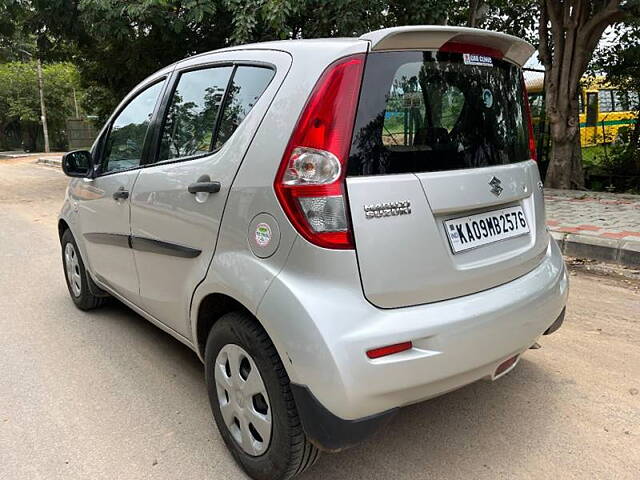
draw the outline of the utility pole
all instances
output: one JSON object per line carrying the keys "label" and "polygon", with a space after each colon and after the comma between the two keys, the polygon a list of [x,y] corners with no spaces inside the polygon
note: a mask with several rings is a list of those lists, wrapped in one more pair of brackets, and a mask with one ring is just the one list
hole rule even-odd
{"label": "utility pole", "polygon": [[75,117],[76,119],[80,118],[79,108],[78,105],[75,88],[73,88],[73,97],[75,109]]}
{"label": "utility pole", "polygon": [[[36,61],[37,67],[37,76],[41,110],[41,119],[43,126],[43,132],[45,147],[45,152],[50,153],[49,144],[48,128],[46,114],[46,109],[44,97],[44,85],[42,71],[42,67],[40,58],[38,57]],[[33,54],[21,48],[17,49],[32,58],[33,58]]]}
{"label": "utility pole", "polygon": [[44,97],[44,87],[43,83],[42,67],[40,58],[38,56],[37,61],[37,71],[39,91],[40,98],[41,114],[41,119],[43,127],[45,154],[50,152],[47,120],[46,113],[46,109]]}

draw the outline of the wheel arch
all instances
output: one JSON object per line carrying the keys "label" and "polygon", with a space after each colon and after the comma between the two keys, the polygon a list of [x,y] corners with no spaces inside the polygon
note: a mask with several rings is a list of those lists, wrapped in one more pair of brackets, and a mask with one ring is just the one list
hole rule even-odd
{"label": "wheel arch", "polygon": [[231,292],[225,293],[219,291],[206,294],[197,302],[197,309],[192,307],[192,347],[200,360],[204,362],[206,345],[209,333],[218,320],[227,313],[234,312],[244,312],[252,318],[268,335],[280,357],[291,380],[297,378],[286,348],[277,337],[277,333],[269,322],[259,318],[255,311],[247,307],[245,303],[239,300]]}
{"label": "wheel arch", "polygon": [[70,226],[69,225],[62,217],[58,221],[58,229],[59,239],[61,240],[63,235],[66,230],[70,230]]}
{"label": "wheel arch", "polygon": [[199,302],[197,309],[196,319],[195,338],[193,343],[197,353],[201,359],[204,359],[204,353],[205,347],[209,333],[214,324],[225,314],[236,311],[245,312],[251,316],[256,322],[260,323],[253,313],[240,302],[231,296],[226,294],[217,292],[205,295]]}

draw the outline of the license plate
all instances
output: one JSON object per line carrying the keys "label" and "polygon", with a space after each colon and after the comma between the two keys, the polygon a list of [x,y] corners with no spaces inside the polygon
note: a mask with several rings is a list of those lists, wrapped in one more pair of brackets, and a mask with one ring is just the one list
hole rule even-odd
{"label": "license plate", "polygon": [[453,252],[457,253],[506,239],[515,237],[529,233],[529,227],[521,205],[469,216],[452,219],[444,222],[446,232]]}

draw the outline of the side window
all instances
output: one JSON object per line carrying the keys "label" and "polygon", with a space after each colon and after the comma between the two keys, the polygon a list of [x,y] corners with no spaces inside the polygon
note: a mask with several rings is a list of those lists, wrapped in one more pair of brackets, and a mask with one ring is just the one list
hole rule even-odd
{"label": "side window", "polygon": [[223,111],[219,129],[215,145],[215,149],[219,148],[228,140],[250,111],[267,87],[275,74],[273,70],[268,68],[248,66],[238,66],[234,74],[229,90]]}
{"label": "side window", "polygon": [[581,90],[578,94],[578,109],[580,114],[584,113],[584,104],[583,93]]}
{"label": "side window", "polygon": [[162,90],[164,80],[149,87],[136,96],[118,115],[113,122],[105,144],[105,152],[102,163],[103,172],[111,172],[133,168],[139,165],[141,161],[146,133],[158,98]]}
{"label": "side window", "polygon": [[599,100],[599,106],[600,112],[609,112],[613,111],[613,105],[612,90],[599,90],[598,94]]}
{"label": "side window", "polygon": [[598,94],[591,92],[587,93],[587,105],[586,122],[586,126],[592,127],[597,125],[598,115]]}
{"label": "side window", "polygon": [[173,94],[162,132],[159,156],[159,161],[186,157],[207,153],[212,150],[213,138],[216,122],[233,67],[228,66],[189,71],[181,74],[176,88]]}
{"label": "side window", "polygon": [[624,112],[631,111],[637,109],[638,99],[637,92],[633,92],[621,90],[613,90],[615,104],[614,106],[616,112]]}

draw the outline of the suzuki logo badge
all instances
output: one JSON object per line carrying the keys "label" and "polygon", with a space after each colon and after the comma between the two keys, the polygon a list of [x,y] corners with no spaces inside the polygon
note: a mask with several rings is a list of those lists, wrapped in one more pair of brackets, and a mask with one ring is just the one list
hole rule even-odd
{"label": "suzuki logo badge", "polygon": [[490,192],[497,196],[500,196],[503,190],[503,187],[501,187],[501,180],[494,176],[493,176],[489,183],[488,183],[491,187]]}

